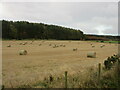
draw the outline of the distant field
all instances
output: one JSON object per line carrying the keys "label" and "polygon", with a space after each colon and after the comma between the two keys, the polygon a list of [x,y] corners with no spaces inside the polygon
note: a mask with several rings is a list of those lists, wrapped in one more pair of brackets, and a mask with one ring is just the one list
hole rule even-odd
{"label": "distant field", "polygon": [[[102,41],[105,43],[120,43],[120,41]],[[98,42],[102,42],[100,41],[95,41]]]}
{"label": "distant field", "polygon": [[[5,86],[6,87],[18,87],[23,85],[30,84],[32,85],[39,81],[43,80],[50,75],[61,77],[63,76],[64,71],[68,71],[69,73],[69,75],[74,75],[79,72],[82,74],[83,71],[92,66],[96,66],[96,65],[101,62],[102,64],[103,62],[107,57],[112,55],[118,52],[118,44],[114,44],[116,43],[116,41],[112,41],[113,44],[107,43],[94,42],[90,41],[75,41],[49,40],[37,40],[32,42],[31,40],[21,40],[23,41],[9,40],[10,41],[4,40],[6,41],[2,41],[2,61],[3,79],[3,83]],[[87,53],[90,51],[94,51],[97,53],[97,57],[95,58],[87,58]],[[24,49],[28,51],[28,54],[26,55],[19,55],[19,50],[21,50]],[[26,42],[28,43],[25,45],[20,45],[20,43],[23,43]],[[104,44],[106,46],[102,48],[99,46]],[[92,44],[96,47],[92,48],[90,44]],[[55,48],[52,46],[56,45],[59,46]],[[74,48],[77,48],[77,51],[73,51]],[[7,47],[7,45],[11,45],[11,47]],[[64,47],[60,45],[65,45],[65,47]]]}

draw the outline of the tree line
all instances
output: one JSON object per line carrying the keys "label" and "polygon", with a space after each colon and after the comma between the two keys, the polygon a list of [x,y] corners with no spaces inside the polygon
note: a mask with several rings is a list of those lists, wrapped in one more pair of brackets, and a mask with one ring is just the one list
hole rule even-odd
{"label": "tree line", "polygon": [[63,27],[61,26],[53,25],[49,25],[42,23],[32,23],[25,21],[12,21],[2,20],[2,38],[5,39],[15,39],[19,40],[26,39],[49,39],[64,40],[82,40],[86,37],[85,36],[82,31],[70,28]]}

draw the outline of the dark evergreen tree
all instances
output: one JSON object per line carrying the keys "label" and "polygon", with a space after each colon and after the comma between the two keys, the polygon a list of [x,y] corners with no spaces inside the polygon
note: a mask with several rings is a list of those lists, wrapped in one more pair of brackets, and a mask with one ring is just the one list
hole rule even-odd
{"label": "dark evergreen tree", "polygon": [[17,40],[26,39],[49,39],[64,40],[78,40],[82,39],[81,40],[85,38],[85,37],[82,31],[69,28],[67,28],[59,26],[53,25],[49,25],[41,23],[31,23],[24,21],[15,21],[17,22],[2,20],[2,38],[5,39],[19,39]]}

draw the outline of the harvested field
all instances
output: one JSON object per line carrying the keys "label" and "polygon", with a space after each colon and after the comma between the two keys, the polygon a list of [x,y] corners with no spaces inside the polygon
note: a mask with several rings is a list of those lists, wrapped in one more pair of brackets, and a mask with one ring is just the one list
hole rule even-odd
{"label": "harvested field", "polygon": [[[31,43],[31,41],[30,40],[26,41],[2,41],[2,67],[3,83],[5,86],[6,87],[17,87],[22,85],[31,84],[31,85],[37,82],[38,81],[43,80],[45,76],[46,77],[51,74],[57,76],[62,75],[66,70],[68,71],[70,75],[74,74],[77,72],[82,72],[87,68],[94,66],[101,62],[102,64],[107,57],[112,55],[118,52],[118,44],[114,44],[104,43],[105,46],[102,48],[99,46],[104,44],[99,42],[81,41],[48,41],[37,40]],[[88,59],[87,54],[90,51],[95,51],[96,53],[96,58],[89,58]],[[19,50],[27,50],[27,55],[19,55]],[[73,52],[73,48],[77,48],[77,51]],[[24,43],[27,42],[25,45],[20,45],[20,43]],[[91,47],[91,43],[96,47],[93,48]],[[11,45],[13,47],[6,47],[7,45]],[[55,48],[52,47],[55,45],[59,46]],[[65,47],[61,46],[64,45],[65,45]],[[41,44],[40,46],[38,45]]]}

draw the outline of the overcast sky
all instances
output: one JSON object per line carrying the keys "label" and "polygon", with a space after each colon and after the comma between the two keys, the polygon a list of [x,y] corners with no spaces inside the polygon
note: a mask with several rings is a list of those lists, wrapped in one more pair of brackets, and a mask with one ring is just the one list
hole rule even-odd
{"label": "overcast sky", "polygon": [[90,2],[5,2],[3,3],[4,2],[0,3],[0,19],[11,20],[17,21],[17,20],[21,21],[25,20],[24,21],[36,22],[40,23],[53,24],[62,26],[69,27],[80,30],[87,34],[91,34],[108,35],[113,35],[118,34],[118,3],[112,2]]}

